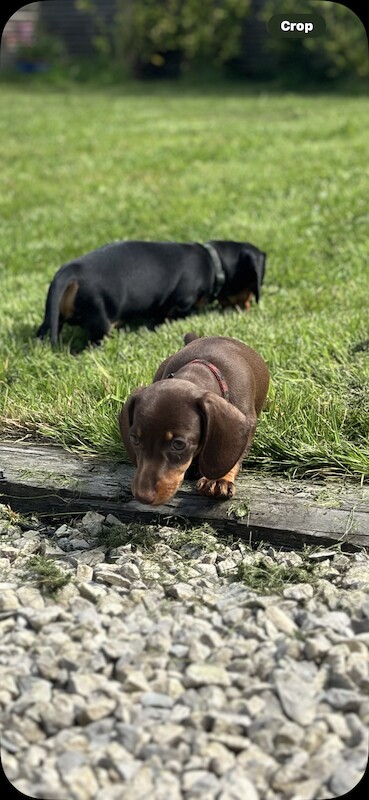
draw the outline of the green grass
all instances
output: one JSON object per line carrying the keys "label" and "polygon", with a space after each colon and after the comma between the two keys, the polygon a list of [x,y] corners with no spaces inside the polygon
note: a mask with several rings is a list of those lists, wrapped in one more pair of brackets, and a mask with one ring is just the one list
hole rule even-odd
{"label": "green grass", "polygon": [[[203,553],[212,552],[228,545],[230,541],[229,537],[219,535],[208,523],[203,523],[199,526],[189,526],[181,527],[176,523],[165,530],[160,537],[171,549],[184,555],[186,551],[197,548]],[[128,543],[149,552],[155,552],[159,539],[157,526],[137,523],[121,523],[114,526],[103,525],[98,538],[101,545],[107,546],[110,550]]]}
{"label": "green grass", "polygon": [[[260,421],[249,462],[259,469],[303,475],[346,474],[362,480],[369,477],[369,298],[367,264],[369,241],[367,135],[369,116],[367,98],[358,96],[280,94],[262,89],[258,94],[233,84],[215,91],[183,89],[178,84],[94,90],[90,88],[0,86],[1,104],[0,130],[7,157],[3,167],[1,192],[0,405],[2,435],[41,437],[81,451],[124,457],[116,417],[123,401],[137,385],[149,383],[160,361],[180,347],[185,331],[236,336],[258,350],[267,361],[272,376],[268,405]],[[79,334],[65,326],[62,345],[57,352],[35,340],[35,330],[42,319],[48,283],[62,262],[121,237],[188,241],[220,238],[251,241],[269,254],[262,302],[248,314],[212,310],[150,331],[145,328],[116,332],[101,347],[70,355]]]}
{"label": "green grass", "polygon": [[264,554],[259,550],[252,563],[242,561],[238,566],[236,580],[243,582],[250,589],[256,592],[272,594],[282,594],[284,588],[290,584],[308,583],[314,585],[320,576],[320,565],[315,564],[309,560],[308,555],[312,548],[302,550],[302,560],[301,564],[292,565],[287,562],[274,562],[270,556]]}
{"label": "green grass", "polygon": [[[291,584],[308,583],[314,586],[326,573],[326,561],[322,564],[311,557],[319,552],[319,548],[305,545],[300,551],[300,563],[291,563],[288,558],[288,553],[282,561],[266,552],[263,541],[253,548],[244,544],[241,540],[235,540],[220,534],[210,525],[206,523],[200,526],[188,526],[182,528],[176,524],[164,529],[164,533],[159,534],[157,526],[134,523],[126,524],[122,523],[116,526],[104,525],[98,537],[101,544],[109,547],[105,559],[114,563],[118,554],[114,549],[129,544],[150,555],[151,561],[156,562],[163,580],[188,580],[188,572],[201,556],[207,553],[216,551],[227,558],[230,554],[229,548],[239,553],[239,547],[241,543],[244,555],[235,572],[232,568],[227,575],[231,580],[242,582],[251,590],[263,594],[282,594],[285,587]],[[177,572],[171,574],[167,572],[160,543],[163,543],[182,557],[177,564]],[[334,544],[330,549],[331,554],[339,555],[341,551],[341,544]]]}
{"label": "green grass", "polygon": [[48,557],[36,555],[31,557],[27,563],[27,568],[28,580],[33,581],[43,594],[50,597],[55,598],[57,592],[69,583],[72,576],[61,571],[53,559]]}

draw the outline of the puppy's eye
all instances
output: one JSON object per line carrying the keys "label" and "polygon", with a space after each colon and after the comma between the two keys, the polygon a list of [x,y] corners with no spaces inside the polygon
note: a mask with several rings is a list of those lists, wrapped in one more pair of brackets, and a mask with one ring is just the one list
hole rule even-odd
{"label": "puppy's eye", "polygon": [[185,449],[187,445],[186,441],[182,439],[178,438],[174,438],[176,439],[173,439],[171,444],[171,448],[176,451],[181,451]]}
{"label": "puppy's eye", "polygon": [[129,436],[131,442],[134,447],[139,446],[140,441],[138,437],[135,433],[130,433]]}

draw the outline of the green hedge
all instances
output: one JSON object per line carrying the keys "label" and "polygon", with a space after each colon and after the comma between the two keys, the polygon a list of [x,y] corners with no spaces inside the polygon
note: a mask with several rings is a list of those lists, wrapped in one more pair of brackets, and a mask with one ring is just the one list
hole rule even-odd
{"label": "green hedge", "polygon": [[302,13],[306,14],[313,13],[318,14],[325,20],[326,30],[323,35],[312,38],[308,36],[296,39],[286,37],[276,38],[268,37],[267,46],[275,55],[278,68],[283,72],[294,71],[297,79],[306,76],[311,78],[329,80],[349,77],[364,78],[369,75],[368,39],[363,24],[354,12],[337,2],[310,0],[283,0],[283,4],[278,0],[267,0],[264,8],[259,17],[267,23],[272,15],[283,12],[287,17]]}

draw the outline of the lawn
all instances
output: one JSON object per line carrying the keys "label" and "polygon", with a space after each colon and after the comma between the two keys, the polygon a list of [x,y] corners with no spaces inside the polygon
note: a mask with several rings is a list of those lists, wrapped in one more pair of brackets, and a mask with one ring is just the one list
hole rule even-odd
{"label": "lawn", "polygon": [[[271,383],[267,408],[260,421],[249,461],[256,469],[303,475],[348,475],[359,481],[369,478],[369,277],[368,144],[369,113],[367,97],[250,91],[237,84],[214,91],[183,89],[178,84],[103,89],[12,86],[0,85],[1,108],[0,127],[4,158],[1,190],[0,407],[2,437],[43,438],[80,451],[125,458],[117,427],[117,415],[123,401],[138,384],[149,383],[160,361],[181,346],[183,333],[194,329],[200,334],[223,334],[238,337],[259,351],[270,367]],[[188,319],[166,324],[152,332],[143,327],[114,333],[101,347],[70,354],[79,332],[64,327],[62,346],[55,352],[35,339],[35,330],[42,319],[48,283],[61,263],[107,242],[124,238],[205,242],[211,238],[251,241],[267,252],[267,270],[261,302],[247,314],[214,308]]]}

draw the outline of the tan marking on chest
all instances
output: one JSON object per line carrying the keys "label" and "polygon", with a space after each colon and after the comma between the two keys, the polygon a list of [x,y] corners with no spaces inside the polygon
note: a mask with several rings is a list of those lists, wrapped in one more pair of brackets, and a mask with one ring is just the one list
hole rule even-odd
{"label": "tan marking on chest", "polygon": [[252,301],[253,294],[250,290],[246,289],[234,295],[230,295],[225,298],[221,303],[224,308],[228,306],[244,308],[247,310],[250,310]]}

